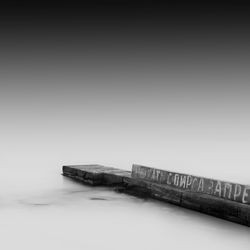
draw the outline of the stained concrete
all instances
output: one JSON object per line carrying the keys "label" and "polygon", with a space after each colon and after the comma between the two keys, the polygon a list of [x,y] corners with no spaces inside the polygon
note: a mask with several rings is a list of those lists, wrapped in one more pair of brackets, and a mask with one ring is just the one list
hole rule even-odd
{"label": "stained concrete", "polygon": [[131,172],[129,171],[125,171],[123,170],[110,167],[101,166],[101,165],[94,164],[92,165],[83,165],[67,166],[63,166],[63,175],[77,180],[87,184],[94,185],[104,185],[109,186],[120,185],[125,177],[130,178],[131,178]]}
{"label": "stained concrete", "polygon": [[235,201],[241,203],[250,205],[250,186],[229,182],[218,180],[180,173],[158,169],[148,167],[134,164],[132,167],[132,177],[135,179],[141,179],[145,180],[159,184],[166,185],[182,190],[191,192],[196,193],[206,194],[225,199]]}

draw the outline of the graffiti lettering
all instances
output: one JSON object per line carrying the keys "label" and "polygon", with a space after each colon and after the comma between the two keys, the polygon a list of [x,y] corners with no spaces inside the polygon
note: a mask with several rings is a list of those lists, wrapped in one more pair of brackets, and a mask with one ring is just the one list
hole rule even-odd
{"label": "graffiti lettering", "polygon": [[246,204],[250,204],[250,186],[247,186],[215,180],[189,175],[165,171],[164,170],[154,169],[142,166],[134,165],[132,171],[132,177],[137,178],[144,179],[161,184],[165,184],[171,187],[178,188],[183,190],[201,193],[207,195],[211,195],[225,199],[234,201]]}

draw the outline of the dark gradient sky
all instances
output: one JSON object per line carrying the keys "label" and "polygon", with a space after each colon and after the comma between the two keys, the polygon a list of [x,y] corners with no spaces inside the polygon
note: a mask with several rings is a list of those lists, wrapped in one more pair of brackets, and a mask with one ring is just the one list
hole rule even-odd
{"label": "dark gradient sky", "polygon": [[5,165],[11,166],[17,162],[26,162],[33,163],[41,160],[61,164],[95,162],[128,168],[134,163],[138,163],[196,174],[223,178],[250,183],[250,161],[249,157],[250,135],[250,75],[249,71],[250,49],[250,20],[249,9],[245,2],[229,1],[225,4],[206,1],[202,3],[174,1],[168,4],[157,1],[92,1],[81,5],[64,1],[57,5],[39,1],[35,3],[11,1],[2,7],[0,19],[0,86],[1,148]]}

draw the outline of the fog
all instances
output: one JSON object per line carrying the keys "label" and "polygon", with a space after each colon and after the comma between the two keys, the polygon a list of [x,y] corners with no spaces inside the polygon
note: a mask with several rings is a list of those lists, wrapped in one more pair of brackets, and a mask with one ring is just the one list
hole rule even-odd
{"label": "fog", "polygon": [[109,249],[160,249],[168,247],[172,249],[249,249],[249,228],[164,203],[120,194],[105,188],[84,186],[61,175],[63,165],[86,164],[100,164],[130,170],[133,163],[184,173],[246,184],[250,184],[250,161],[249,154],[250,138],[249,31],[248,22],[241,13],[219,15],[208,12],[198,15],[186,10],[165,13],[158,9],[151,10],[148,5],[145,9],[134,8],[131,14],[129,9],[103,10],[99,7],[82,16],[77,12],[59,17],[50,13],[44,16],[29,15],[14,17],[10,14],[1,17],[0,66],[0,148],[1,152],[0,179],[0,229],[2,249]]}

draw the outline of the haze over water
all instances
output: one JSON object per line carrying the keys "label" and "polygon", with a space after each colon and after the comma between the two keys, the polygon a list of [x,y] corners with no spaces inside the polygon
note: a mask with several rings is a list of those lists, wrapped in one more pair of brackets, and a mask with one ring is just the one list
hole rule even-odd
{"label": "haze over water", "polygon": [[213,9],[177,7],[152,8],[148,2],[144,5],[108,5],[103,10],[103,5],[87,5],[83,13],[75,9],[58,12],[40,10],[39,15],[32,10],[18,15],[11,11],[1,17],[0,98],[1,135],[0,148],[1,152],[0,199],[1,249],[118,249],[161,249],[166,246],[175,249],[249,249],[250,238],[248,228],[160,202],[145,200],[117,193],[105,188],[93,188],[79,184],[61,176],[61,165],[96,163],[130,170],[133,163],[250,185],[249,165],[250,128],[249,111],[250,106],[249,43],[249,20],[239,8],[218,9],[218,13]]}

